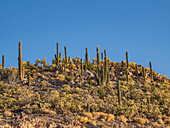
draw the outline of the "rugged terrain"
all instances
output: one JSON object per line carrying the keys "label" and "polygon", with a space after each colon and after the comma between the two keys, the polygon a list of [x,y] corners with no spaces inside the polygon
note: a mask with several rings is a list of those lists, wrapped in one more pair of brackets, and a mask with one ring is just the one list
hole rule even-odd
{"label": "rugged terrain", "polygon": [[57,55],[52,64],[46,63],[46,59],[39,60],[38,58],[34,65],[29,62],[22,62],[22,74],[21,69],[10,67],[9,69],[5,68],[0,69],[0,127],[37,127],[60,127],[58,128],[67,127],[125,127],[170,127],[170,80],[165,76],[154,72],[150,62],[150,69],[147,68],[132,62],[128,62],[128,56],[127,60],[120,63],[116,62],[112,62],[105,56],[105,60],[97,58],[90,62],[86,50],[86,56],[85,63],[77,57],[72,59],[66,56],[62,58]]}

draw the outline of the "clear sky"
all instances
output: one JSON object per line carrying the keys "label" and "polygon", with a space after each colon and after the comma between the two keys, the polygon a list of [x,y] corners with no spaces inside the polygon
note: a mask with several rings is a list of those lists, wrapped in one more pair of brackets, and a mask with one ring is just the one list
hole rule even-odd
{"label": "clear sky", "polygon": [[96,45],[99,45],[100,51],[107,50],[107,56],[113,61],[120,62],[125,59],[125,52],[129,51],[129,61],[142,65],[149,68],[149,61],[151,61],[153,66],[153,70],[161,74],[166,74],[170,79],[170,0],[0,0],[0,56],[5,55],[6,59],[5,67],[11,66],[18,67],[17,56],[18,58],[18,42],[21,41],[22,45],[23,61],[30,61],[33,63],[37,59],[47,58],[47,61],[51,63],[55,53],[56,53],[56,42],[59,42],[60,50],[63,56],[65,44],[67,46],[68,56],[74,57],[78,55],[80,58],[84,58],[85,51],[85,47],[88,47],[89,51],[89,58],[96,58]]}

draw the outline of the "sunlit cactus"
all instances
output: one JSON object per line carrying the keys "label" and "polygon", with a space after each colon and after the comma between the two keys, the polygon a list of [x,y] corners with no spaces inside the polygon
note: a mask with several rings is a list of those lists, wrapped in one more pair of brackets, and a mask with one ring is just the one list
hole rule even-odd
{"label": "sunlit cactus", "polygon": [[107,83],[109,83],[110,79],[109,67],[108,69],[107,67]]}
{"label": "sunlit cactus", "polygon": [[81,74],[83,77],[83,60],[81,58]]}
{"label": "sunlit cactus", "polygon": [[107,79],[107,67],[108,69],[107,61],[107,57],[106,50],[104,50],[105,58],[104,71],[104,85],[106,83]]}
{"label": "sunlit cactus", "polygon": [[124,61],[121,61],[122,65],[121,65],[123,69],[124,67]]}
{"label": "sunlit cactus", "polygon": [[66,46],[64,47],[65,53],[65,62],[67,65],[67,50]]}
{"label": "sunlit cactus", "polygon": [[102,66],[101,69],[102,76],[101,77],[101,83],[104,84],[104,66]]}
{"label": "sunlit cactus", "polygon": [[129,80],[128,75],[128,69],[126,67],[126,76],[127,84]]}
{"label": "sunlit cactus", "polygon": [[138,65],[136,63],[136,74],[138,78]]}
{"label": "sunlit cactus", "polygon": [[129,65],[128,64],[129,60],[128,59],[128,52],[126,50],[126,58],[127,68],[127,70]]}
{"label": "sunlit cactus", "polygon": [[118,99],[119,105],[121,105],[121,92],[120,85],[120,81],[118,79],[117,87]]}
{"label": "sunlit cactus", "polygon": [[88,53],[88,48],[86,48],[86,55],[85,55],[87,62],[87,66],[89,62]]}
{"label": "sunlit cactus", "polygon": [[144,67],[142,67],[142,71],[143,79],[143,83],[145,86],[145,71]]}
{"label": "sunlit cactus", "polygon": [[59,52],[59,57],[61,60],[61,52]]}
{"label": "sunlit cactus", "polygon": [[21,46],[22,44],[23,43],[19,42],[19,55],[18,60],[19,74],[21,80],[23,75],[21,74],[23,73],[22,68],[22,57]]}
{"label": "sunlit cactus", "polygon": [[30,79],[30,74],[28,74],[28,87],[30,92],[31,88],[30,83],[31,82]]}
{"label": "sunlit cactus", "polygon": [[69,55],[68,62],[70,65],[71,60],[70,56]]}
{"label": "sunlit cactus", "polygon": [[22,78],[24,78],[25,74],[25,67],[22,67]]}
{"label": "sunlit cactus", "polygon": [[101,56],[102,62],[103,60],[103,53],[102,51]]}
{"label": "sunlit cactus", "polygon": [[98,45],[96,50],[97,52],[97,67],[98,77],[99,75],[100,68],[100,64],[99,51],[99,47]]}
{"label": "sunlit cactus", "polygon": [[5,55],[3,55],[2,58],[2,69],[4,69],[5,59]]}
{"label": "sunlit cactus", "polygon": [[57,65],[59,65],[59,43],[57,41],[57,58],[56,56],[57,61]]}
{"label": "sunlit cactus", "polygon": [[151,78],[151,82],[153,82],[153,75],[152,64],[153,63],[149,62],[150,70]]}

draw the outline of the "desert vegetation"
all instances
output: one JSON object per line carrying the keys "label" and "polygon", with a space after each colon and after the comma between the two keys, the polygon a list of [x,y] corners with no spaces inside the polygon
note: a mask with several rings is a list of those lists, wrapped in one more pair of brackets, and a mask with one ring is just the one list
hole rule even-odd
{"label": "desert vegetation", "polygon": [[[10,67],[5,69],[5,55],[2,55],[2,64],[0,64],[0,97],[1,125],[3,125],[5,120],[9,127],[17,127],[17,121],[14,117],[25,115],[32,117],[38,117],[38,113],[44,116],[53,116],[50,118],[60,117],[61,115],[65,116],[72,115],[68,119],[73,118],[72,123],[67,123],[63,121],[55,123],[56,124],[50,127],[57,127],[57,123],[63,124],[67,126],[71,124],[72,127],[77,127],[81,126],[88,127],[96,127],[100,126],[109,127],[120,127],[118,126],[127,127],[168,127],[170,124],[170,80],[165,76],[155,72],[152,68],[152,63],[148,62],[150,69],[147,68],[130,61],[129,60],[128,52],[125,53],[126,61],[118,62],[112,62],[107,56],[106,50],[100,54],[98,45],[96,49],[96,58],[92,58],[92,63],[88,55],[88,48],[85,48],[85,59],[77,56],[74,59],[67,55],[67,46],[64,47],[64,58],[61,57],[61,52],[59,52],[59,43],[57,43],[56,53],[51,65],[47,62],[46,58],[42,59],[37,59],[34,64],[27,61],[22,61],[21,41],[19,42],[18,63],[18,68]],[[23,123],[24,127],[29,124]]]}

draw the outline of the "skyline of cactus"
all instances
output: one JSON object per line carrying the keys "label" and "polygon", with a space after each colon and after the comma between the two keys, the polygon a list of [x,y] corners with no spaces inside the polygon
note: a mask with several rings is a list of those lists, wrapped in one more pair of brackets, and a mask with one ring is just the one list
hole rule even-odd
{"label": "skyline of cactus", "polygon": [[[20,64],[20,55],[21,57],[21,62],[22,60],[22,56],[21,47],[22,43],[20,41],[19,44],[19,55],[18,60],[19,70],[19,74],[21,74],[21,78],[22,78],[24,74],[23,69],[22,67],[22,69],[20,68],[22,64]],[[103,52],[101,52],[99,53],[99,47],[97,44],[97,50],[96,48],[97,52],[97,66],[99,61],[100,62],[99,65],[100,65],[103,60],[102,61],[103,57],[104,59],[106,58],[104,57],[103,56]],[[59,52],[59,44],[57,41],[57,51],[56,49],[57,56],[55,53],[56,64],[60,62],[57,61],[60,61],[61,58],[62,60],[61,56],[61,52]],[[125,72],[127,79],[127,83],[128,81],[128,72],[129,62],[128,57],[128,53],[126,50],[126,68]],[[87,60],[91,63],[90,59],[89,61],[88,52],[88,48],[86,46],[85,51],[85,60],[84,58],[85,62],[84,60],[85,66],[85,72],[86,70],[86,66],[87,68],[88,64],[86,65],[86,58],[88,58]],[[67,50],[66,46],[64,46],[65,56],[67,59],[66,60],[65,59],[66,63],[71,60],[70,55],[69,58],[67,58],[67,54]],[[151,75],[150,76],[152,80],[153,78],[153,72],[151,62],[149,62],[150,71]],[[107,74],[108,68],[106,71],[106,67],[103,69],[102,70],[104,70],[104,73],[107,78]],[[101,78],[102,76],[101,72],[100,74],[101,71],[99,72],[98,76],[99,74]],[[123,65],[124,67],[124,61],[121,61],[121,62]],[[106,56],[106,50],[104,50],[104,53]],[[100,68],[102,67],[98,66],[98,70],[100,70]],[[99,54],[101,54],[101,60],[100,61],[100,56]],[[106,62],[104,60],[104,66]],[[136,65],[138,69],[138,65],[136,63]],[[106,80],[106,78],[103,79]],[[2,57],[3,58],[4,54]],[[3,68],[3,63],[2,66]],[[59,59],[57,59],[58,57]],[[3,59],[1,60],[3,61]]]}

